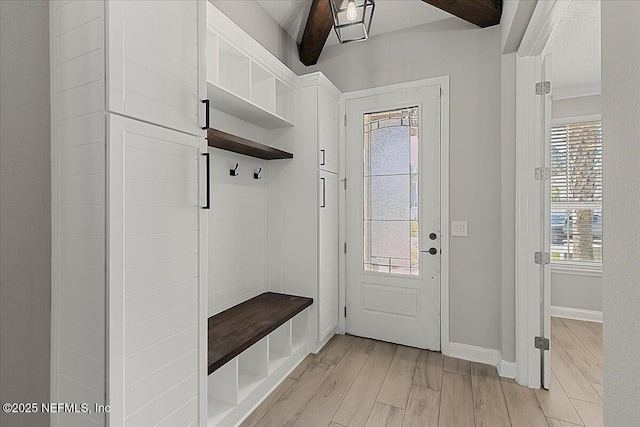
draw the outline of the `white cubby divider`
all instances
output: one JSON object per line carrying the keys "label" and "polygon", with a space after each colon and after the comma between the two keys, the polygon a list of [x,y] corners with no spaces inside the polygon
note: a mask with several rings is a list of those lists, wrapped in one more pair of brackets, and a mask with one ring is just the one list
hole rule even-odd
{"label": "white cubby divider", "polygon": [[295,352],[299,349],[304,347],[308,345],[309,329],[309,317],[305,311],[295,316],[292,320],[292,352]]}
{"label": "white cubby divider", "polygon": [[261,127],[269,129],[295,126],[295,89],[298,77],[293,72],[210,3],[207,3],[207,71],[208,93],[212,108],[219,110]]}
{"label": "white cubby divider", "polygon": [[215,371],[208,378],[208,427],[219,426],[237,426],[266,398],[309,353],[309,307],[305,309]]}

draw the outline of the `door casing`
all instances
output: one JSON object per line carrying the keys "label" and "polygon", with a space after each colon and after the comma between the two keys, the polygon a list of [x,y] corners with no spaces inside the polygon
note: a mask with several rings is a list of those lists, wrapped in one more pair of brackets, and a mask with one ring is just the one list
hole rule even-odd
{"label": "door casing", "polygon": [[[343,93],[340,102],[340,162],[339,177],[341,181],[340,192],[340,216],[339,220],[340,244],[343,248],[346,241],[345,223],[346,219],[346,193],[344,183],[346,175],[346,128],[344,120],[347,100],[385,94],[440,84],[442,91],[440,100],[441,114],[441,153],[440,164],[441,170],[440,193],[441,206],[440,208],[441,226],[441,350],[444,355],[449,355],[449,229],[449,75],[438,77]],[[340,277],[339,282],[340,314],[338,332],[345,333],[345,322],[344,309],[346,305],[346,254],[341,250],[339,266]]]}

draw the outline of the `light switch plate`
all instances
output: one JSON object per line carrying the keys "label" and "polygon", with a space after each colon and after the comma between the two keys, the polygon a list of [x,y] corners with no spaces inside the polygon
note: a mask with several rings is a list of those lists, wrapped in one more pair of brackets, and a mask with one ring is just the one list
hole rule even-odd
{"label": "light switch plate", "polygon": [[451,236],[455,236],[466,237],[468,236],[467,226],[468,222],[466,221],[451,221]]}

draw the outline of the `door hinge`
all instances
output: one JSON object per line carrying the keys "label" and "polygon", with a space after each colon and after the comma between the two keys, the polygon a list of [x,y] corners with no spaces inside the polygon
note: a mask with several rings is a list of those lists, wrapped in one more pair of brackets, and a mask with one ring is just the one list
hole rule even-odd
{"label": "door hinge", "polygon": [[347,190],[347,178],[345,178],[341,181],[343,182],[344,190]]}
{"label": "door hinge", "polygon": [[347,116],[345,113],[344,118],[344,125],[346,128],[347,124]]}
{"label": "door hinge", "polygon": [[542,81],[544,82],[540,82],[536,83],[535,87],[535,91],[536,95],[545,95],[550,93],[551,91],[551,82],[549,81]]}
{"label": "door hinge", "polygon": [[534,337],[534,347],[541,350],[549,350],[550,348],[550,342],[548,338],[540,337]]}
{"label": "door hinge", "polygon": [[551,168],[547,167],[539,167],[535,169],[535,179],[538,180],[549,180],[551,177]]}
{"label": "door hinge", "polygon": [[536,264],[545,265],[550,264],[550,254],[546,252],[535,252],[534,260]]}
{"label": "door hinge", "polygon": [[344,310],[344,316],[346,319],[347,315],[347,308],[345,305]]}
{"label": "door hinge", "polygon": [[344,252],[346,255],[347,251],[347,244],[345,241],[344,246]]}

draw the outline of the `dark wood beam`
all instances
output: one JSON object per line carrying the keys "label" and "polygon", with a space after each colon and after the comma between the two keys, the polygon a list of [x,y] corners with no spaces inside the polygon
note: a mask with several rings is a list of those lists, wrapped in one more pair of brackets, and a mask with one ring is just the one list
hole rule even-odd
{"label": "dark wood beam", "polygon": [[502,10],[502,0],[422,0],[425,2],[454,15],[464,20],[484,28],[499,24]]}
{"label": "dark wood beam", "polygon": [[333,20],[330,7],[328,0],[313,0],[301,42],[299,48],[299,57],[301,62],[306,66],[315,65],[318,60],[330,32],[333,26]]}

